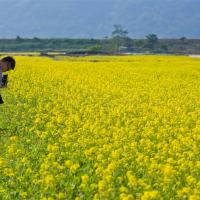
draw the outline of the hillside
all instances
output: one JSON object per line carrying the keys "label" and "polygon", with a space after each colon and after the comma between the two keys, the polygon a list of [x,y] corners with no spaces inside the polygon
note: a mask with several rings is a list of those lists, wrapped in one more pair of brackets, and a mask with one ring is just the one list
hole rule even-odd
{"label": "hillside", "polygon": [[99,38],[110,35],[113,29],[113,24],[120,24],[130,32],[129,36],[136,38],[141,38],[150,33],[156,33],[159,37],[172,38],[178,38],[182,36],[193,38],[199,38],[200,34],[198,27],[200,26],[200,15],[199,11],[200,7],[200,2],[197,0],[145,0],[90,0],[44,0],[40,1],[26,0],[1,0],[0,25],[0,37],[10,38],[19,35],[23,37],[49,37],[88,38]]}

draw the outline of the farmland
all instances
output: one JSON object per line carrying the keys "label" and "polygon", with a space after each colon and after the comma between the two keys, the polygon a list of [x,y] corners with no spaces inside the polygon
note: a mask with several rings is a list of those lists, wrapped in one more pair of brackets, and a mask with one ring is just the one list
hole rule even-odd
{"label": "farmland", "polygon": [[85,200],[92,199],[119,199],[126,200],[139,199],[143,200],[154,199],[181,199],[198,200],[200,195],[200,72],[200,59],[183,56],[157,56],[122,56],[58,57],[54,60],[46,57],[36,57],[16,56],[17,65],[15,71],[9,72],[9,79],[8,88],[0,90],[5,103],[0,106],[0,199],[38,199],[42,200],[65,199]]}

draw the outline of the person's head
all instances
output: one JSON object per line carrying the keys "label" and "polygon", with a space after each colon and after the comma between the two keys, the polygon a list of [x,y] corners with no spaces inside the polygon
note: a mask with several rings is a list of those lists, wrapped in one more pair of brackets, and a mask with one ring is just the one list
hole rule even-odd
{"label": "person's head", "polygon": [[5,57],[0,60],[0,66],[2,67],[2,71],[5,72],[5,71],[14,70],[15,69],[15,65],[16,63],[14,58],[9,56]]}

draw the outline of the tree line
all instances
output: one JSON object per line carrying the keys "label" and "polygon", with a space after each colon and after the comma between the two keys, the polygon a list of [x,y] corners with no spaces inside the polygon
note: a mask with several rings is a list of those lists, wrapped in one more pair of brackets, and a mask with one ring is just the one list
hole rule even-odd
{"label": "tree line", "polygon": [[89,53],[93,54],[102,53],[151,53],[188,54],[200,54],[200,39],[188,39],[184,37],[173,39],[160,39],[155,33],[149,34],[143,39],[133,39],[128,36],[128,31],[124,29],[121,25],[116,24],[113,26],[113,30],[110,36],[106,36],[101,39],[88,38],[82,39],[54,38],[43,39],[38,37],[30,38],[23,38],[19,36],[13,39],[0,39],[0,52],[6,52],[39,51],[43,52],[56,51],[70,53]]}

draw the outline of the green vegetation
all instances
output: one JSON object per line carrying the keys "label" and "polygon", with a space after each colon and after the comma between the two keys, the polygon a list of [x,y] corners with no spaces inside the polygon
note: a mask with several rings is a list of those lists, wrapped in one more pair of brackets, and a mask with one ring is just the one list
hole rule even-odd
{"label": "green vegetation", "polygon": [[126,37],[127,38],[117,37],[112,38],[96,39],[35,39],[37,38],[29,39],[24,38],[16,39],[0,39],[0,52],[21,52],[28,51],[26,52],[35,51],[56,51],[70,53],[79,53],[83,52],[94,53],[116,53],[121,52],[144,53],[158,53],[181,54],[200,54],[200,39],[181,39],[183,38],[177,39],[158,39],[154,42],[153,38],[139,39],[133,39]]}
{"label": "green vegetation", "polygon": [[116,24],[112,33],[110,37],[107,36],[101,39],[86,38],[78,39],[56,38],[43,39],[35,37],[33,38],[22,38],[18,36],[14,39],[0,39],[0,52],[37,52],[41,52],[41,55],[46,55],[46,52],[60,52],[68,54],[78,54],[82,53],[95,54],[103,54],[126,53],[128,52],[133,53],[153,53],[176,54],[200,54],[200,39],[187,39],[186,37],[182,37],[178,39],[161,39],[155,34],[151,34],[147,35],[145,39],[135,39],[128,37],[128,31],[124,29],[121,25]]}

